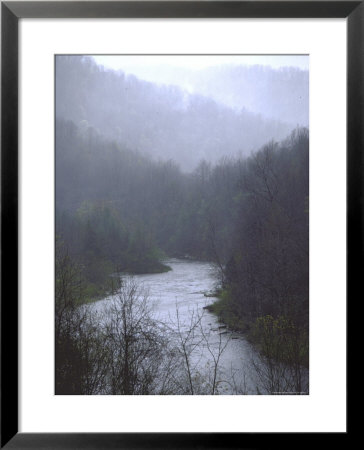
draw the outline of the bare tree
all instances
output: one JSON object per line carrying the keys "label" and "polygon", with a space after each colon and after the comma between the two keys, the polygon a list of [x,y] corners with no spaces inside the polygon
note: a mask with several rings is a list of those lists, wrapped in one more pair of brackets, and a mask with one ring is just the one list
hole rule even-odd
{"label": "bare tree", "polygon": [[211,395],[219,393],[219,385],[225,382],[219,378],[220,361],[223,354],[231,338],[230,334],[226,334],[225,341],[223,338],[223,332],[219,332],[218,335],[217,342],[214,342],[215,335],[212,337],[211,329],[207,332],[205,331],[201,321],[200,322],[200,331],[203,337],[205,347],[211,357],[212,365],[211,363],[212,368],[210,374],[210,378],[212,374],[212,380],[210,380],[211,391]]}
{"label": "bare tree", "polygon": [[106,312],[103,326],[109,357],[110,372],[108,381],[110,394],[154,394],[158,387],[157,382],[160,371],[160,365],[165,345],[163,334],[156,320],[152,319],[151,306],[147,292],[137,286],[133,278],[128,278],[123,281],[122,289],[114,297]]}
{"label": "bare tree", "polygon": [[[200,394],[209,394],[214,395],[219,393],[219,385],[225,382],[220,376],[220,367],[221,357],[227,346],[231,338],[228,334],[224,340],[223,336],[223,331],[217,334],[206,328],[203,322],[204,312],[197,309],[189,311],[189,319],[183,322],[180,316],[180,311],[176,303],[176,322],[175,324],[177,341],[176,346],[177,351],[181,358],[181,368],[179,385],[183,390],[183,376],[187,381],[187,386],[184,393],[193,395]],[[202,359],[205,359],[205,370],[197,369],[201,364]]]}
{"label": "bare tree", "polygon": [[107,360],[104,345],[103,335],[96,325],[97,321],[90,309],[82,305],[84,298],[84,292],[82,276],[80,268],[71,258],[66,247],[61,242],[57,240],[56,265],[55,340],[55,369],[56,377],[55,382],[56,394],[84,394],[89,395],[102,393],[107,372]]}

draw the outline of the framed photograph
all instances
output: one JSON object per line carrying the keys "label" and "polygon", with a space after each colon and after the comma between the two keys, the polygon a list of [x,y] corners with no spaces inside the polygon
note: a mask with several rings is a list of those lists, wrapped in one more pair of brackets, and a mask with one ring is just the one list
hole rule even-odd
{"label": "framed photograph", "polygon": [[7,448],[143,448],[147,446],[185,448],[235,448],[260,446],[267,439],[324,433],[347,435],[347,300],[362,272],[362,189],[363,103],[363,6],[361,1],[217,2],[172,1],[56,2],[8,2],[1,4],[2,61],[1,160],[1,446]]}

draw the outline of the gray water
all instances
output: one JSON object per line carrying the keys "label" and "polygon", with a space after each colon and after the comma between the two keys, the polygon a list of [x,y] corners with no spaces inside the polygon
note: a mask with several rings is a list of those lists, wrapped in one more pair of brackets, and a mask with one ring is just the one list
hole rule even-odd
{"label": "gray water", "polygon": [[[197,326],[191,344],[195,346],[191,356],[191,366],[193,373],[198,373],[207,379],[211,378],[215,359],[223,348],[218,367],[218,394],[256,394],[259,383],[251,363],[252,359],[257,356],[252,347],[242,335],[229,331],[223,324],[219,323],[215,315],[207,311],[204,306],[212,303],[217,299],[203,295],[214,291],[216,280],[215,270],[211,263],[177,259],[171,259],[164,262],[173,269],[168,272],[157,274],[146,274],[133,276],[139,287],[148,292],[148,300],[153,306],[154,317],[168,327],[172,333],[178,331],[178,323],[181,333],[185,331],[201,317],[201,325]],[[110,301],[110,297],[93,304],[95,309],[102,312]]]}

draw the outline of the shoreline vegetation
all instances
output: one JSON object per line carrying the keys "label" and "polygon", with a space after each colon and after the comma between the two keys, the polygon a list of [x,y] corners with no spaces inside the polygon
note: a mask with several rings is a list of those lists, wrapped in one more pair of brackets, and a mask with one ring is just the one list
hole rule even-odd
{"label": "shoreline vegetation", "polygon": [[[84,295],[79,304],[87,304],[94,303],[106,297],[111,296],[116,294],[119,287],[119,279],[124,275],[131,275],[152,274],[165,273],[171,271],[171,267],[159,261],[157,261],[152,264],[140,264],[131,266],[118,273],[112,273],[107,275],[105,280],[102,284],[98,285],[85,281],[84,290]],[[113,282],[116,277],[117,281]]]}
{"label": "shoreline vegetation", "polygon": [[209,293],[205,294],[205,297],[215,297],[216,299],[214,302],[205,306],[204,309],[214,314],[218,317],[219,321],[228,327],[232,331],[240,333],[245,333],[249,332],[249,327],[248,323],[240,318],[232,311],[228,309],[227,302],[223,300],[226,299],[227,292],[219,289],[214,292]]}
{"label": "shoreline vegetation", "polygon": [[205,294],[205,297],[217,297],[216,301],[202,308],[216,315],[220,323],[225,326],[227,330],[244,336],[262,356],[278,363],[285,363],[291,366],[301,365],[302,367],[309,368],[308,337],[306,330],[299,329],[288,317],[282,316],[278,316],[274,317],[270,315],[261,316],[253,320],[243,316],[238,316],[235,311],[230,309],[228,300],[229,294],[227,290],[218,289],[214,292]]}

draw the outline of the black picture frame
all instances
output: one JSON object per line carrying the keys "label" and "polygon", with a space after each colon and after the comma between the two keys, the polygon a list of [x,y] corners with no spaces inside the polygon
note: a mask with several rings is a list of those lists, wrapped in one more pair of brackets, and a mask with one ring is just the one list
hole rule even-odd
{"label": "black picture frame", "polygon": [[[297,434],[245,433],[180,433],[176,434],[164,433],[63,433],[59,434],[39,433],[18,433],[18,249],[18,21],[22,18],[347,18],[347,180],[347,302],[356,292],[363,269],[363,242],[362,238],[363,186],[362,180],[364,139],[364,1],[257,1],[175,1],[140,1],[42,2],[1,1],[1,205],[1,448],[17,449],[44,448],[60,449],[153,448],[159,449],[168,448],[257,448],[280,437],[282,446],[291,445]],[[305,432],[300,438],[300,443],[305,443],[311,434]],[[348,437],[347,431],[336,438]],[[316,444],[321,439],[315,434]]]}

